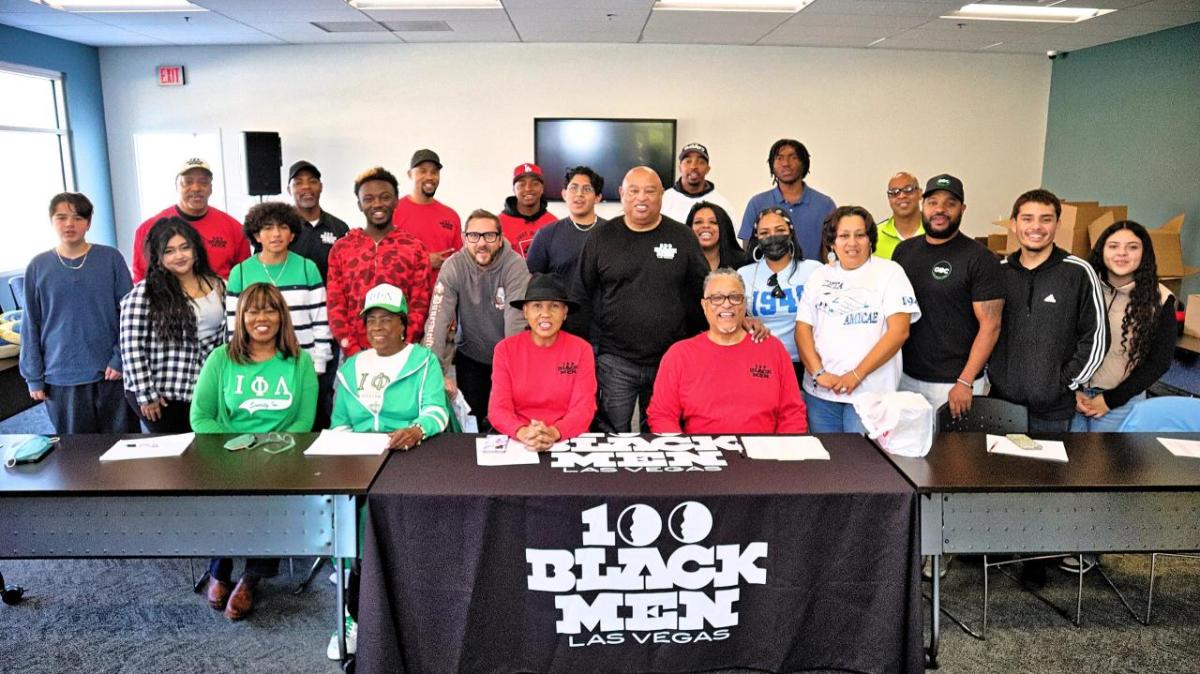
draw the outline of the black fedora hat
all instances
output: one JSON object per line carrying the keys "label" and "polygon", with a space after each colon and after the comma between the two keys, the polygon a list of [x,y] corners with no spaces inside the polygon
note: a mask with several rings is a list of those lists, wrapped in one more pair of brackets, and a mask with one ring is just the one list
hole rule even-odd
{"label": "black fedora hat", "polygon": [[526,301],[556,301],[564,303],[571,311],[578,310],[578,304],[568,299],[567,294],[562,284],[557,277],[551,274],[538,273],[533,275],[527,287],[524,298],[511,301],[510,306],[517,309],[521,309]]}

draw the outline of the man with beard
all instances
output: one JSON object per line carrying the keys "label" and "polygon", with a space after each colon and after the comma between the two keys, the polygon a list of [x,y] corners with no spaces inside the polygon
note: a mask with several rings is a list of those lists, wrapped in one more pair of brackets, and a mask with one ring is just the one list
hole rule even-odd
{"label": "man with beard", "polygon": [[745,210],[738,236],[745,243],[751,238],[758,215],[767,207],[779,207],[787,210],[794,226],[797,244],[804,258],[824,261],[821,248],[822,229],[825,218],[835,210],[836,206],[831,198],[807,185],[804,179],[809,174],[811,157],[805,146],[795,139],[780,139],[771,146],[768,157],[768,165],[776,186],[751,198]]}
{"label": "man with beard", "polygon": [[692,206],[699,201],[708,201],[722,207],[728,214],[733,212],[731,205],[727,199],[715,191],[715,185],[705,179],[710,170],[709,153],[705,146],[698,143],[689,143],[684,146],[679,155],[679,178],[672,187],[664,192],[662,213],[671,219],[691,225],[685,222]]}
{"label": "man with beard", "polygon": [[431,288],[445,259],[461,248],[461,221],[456,212],[434,198],[440,183],[440,172],[443,166],[437,153],[429,149],[422,149],[414,152],[407,175],[414,182],[411,194],[400,199],[393,214],[393,223],[398,229],[406,232],[426,246],[429,251],[429,260],[432,271],[431,278]]}
{"label": "man with beard", "polygon": [[504,237],[508,240],[513,250],[522,257],[526,257],[530,246],[537,231],[544,226],[555,222],[557,218],[547,211],[547,205],[544,196],[544,181],[542,169],[537,164],[525,163],[513,168],[513,196],[506,199],[504,208],[499,218]]}
{"label": "man with beard", "polygon": [[537,232],[528,253],[527,264],[531,273],[553,273],[566,287],[570,286],[572,273],[575,269],[580,252],[588,236],[603,220],[596,215],[595,207],[602,195],[604,179],[588,166],[577,166],[567,170],[562,197],[568,208],[570,214],[549,226],[544,227]]}
{"label": "man with beard", "polygon": [[890,179],[887,186],[886,193],[893,216],[877,225],[878,238],[874,254],[885,259],[892,259],[893,253],[898,244],[915,236],[919,236],[925,233],[922,220],[919,180],[908,172],[899,172]]}
{"label": "man with beard", "polygon": [[[317,266],[323,280],[328,278],[328,258],[334,243],[348,233],[349,227],[345,222],[323,210],[319,202],[323,191],[320,171],[308,161],[301,160],[294,163],[289,170],[288,192],[293,198],[295,209],[302,219],[302,232],[291,245],[290,250],[314,262]],[[335,351],[334,362],[338,359]]]}
{"label": "man with beard", "polygon": [[[496,345],[506,337],[521,333],[527,325],[523,313],[509,304],[510,298],[524,298],[530,277],[525,261],[505,242],[498,217],[480,208],[469,215],[462,235],[464,246],[446,260],[434,289],[426,326],[424,345],[438,356],[445,376],[447,400],[452,401],[460,389],[478,423],[480,432],[488,432],[488,406],[492,385],[493,355]],[[447,334],[452,321],[458,323],[456,344],[447,344]]]}
{"label": "man with beard", "polygon": [[428,251],[424,245],[406,233],[395,228],[392,219],[397,200],[398,183],[394,175],[381,167],[373,167],[356,178],[354,185],[360,211],[364,214],[367,223],[363,229],[354,229],[335,243],[329,257],[329,277],[327,281],[327,311],[332,335],[346,357],[370,347],[366,334],[365,324],[359,315],[368,291],[378,285],[386,283],[401,288],[409,302],[408,342],[417,342],[422,334],[429,304],[430,290],[429,280],[430,270]]}
{"label": "man with beard", "polygon": [[970,410],[973,394],[986,395],[987,383],[984,368],[999,336],[1004,294],[1000,265],[994,255],[979,243],[959,231],[965,209],[963,185],[957,177],[943,174],[929,180],[925,189],[922,216],[925,235],[906,240],[896,247],[893,259],[903,268],[913,286],[918,306],[938,308],[925,313],[922,320],[910,325],[910,335],[903,347],[903,370],[898,389],[920,393],[936,409],[948,402],[951,414],[957,417]]}

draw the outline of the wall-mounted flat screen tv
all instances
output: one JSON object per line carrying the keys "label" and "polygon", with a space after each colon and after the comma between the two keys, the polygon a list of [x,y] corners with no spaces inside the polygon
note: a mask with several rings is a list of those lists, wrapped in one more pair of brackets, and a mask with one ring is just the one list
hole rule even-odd
{"label": "wall-mounted flat screen tv", "polygon": [[590,166],[605,178],[603,194],[605,201],[619,201],[618,188],[626,172],[635,166],[646,165],[656,170],[667,188],[674,181],[676,120],[669,119],[534,118],[535,162],[543,169],[545,176],[545,195],[548,200],[561,201],[564,174],[568,168],[580,165]]}

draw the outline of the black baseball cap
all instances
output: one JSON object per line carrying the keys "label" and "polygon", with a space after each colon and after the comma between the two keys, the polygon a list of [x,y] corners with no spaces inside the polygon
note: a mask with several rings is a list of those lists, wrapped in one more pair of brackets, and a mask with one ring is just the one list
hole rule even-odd
{"label": "black baseball cap", "polygon": [[929,179],[923,194],[923,198],[930,196],[933,192],[941,190],[947,191],[953,195],[960,201],[965,202],[964,191],[962,182],[958,178],[948,174],[940,174]]}
{"label": "black baseball cap", "polygon": [[301,160],[292,164],[288,172],[288,181],[293,180],[298,173],[306,170],[312,172],[317,179],[321,179],[321,172],[311,163],[305,160]]}
{"label": "black baseball cap", "polygon": [[426,162],[432,162],[439,170],[443,168],[442,164],[437,153],[429,149],[420,149],[414,153],[410,162],[410,169],[416,167],[420,164]]}
{"label": "black baseball cap", "polygon": [[699,143],[689,143],[684,145],[679,154],[678,159],[680,162],[690,153],[699,153],[706,161],[710,161],[708,150],[705,146]]}

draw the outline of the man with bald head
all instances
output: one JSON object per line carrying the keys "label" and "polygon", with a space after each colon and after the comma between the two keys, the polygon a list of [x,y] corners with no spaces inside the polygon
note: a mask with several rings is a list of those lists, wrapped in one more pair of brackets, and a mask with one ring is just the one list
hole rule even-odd
{"label": "man with bald head", "polygon": [[581,307],[568,316],[568,327],[578,334],[589,336],[597,351],[596,366],[599,394],[596,428],[604,432],[630,432],[635,404],[640,410],[641,427],[646,428],[646,411],[661,357],[674,342],[702,331],[707,324],[699,303],[708,266],[692,229],[661,214],[664,187],[658,175],[649,167],[636,167],[626,174],[620,188],[623,215],[599,225],[585,243],[572,287],[572,297]]}
{"label": "man with bald head", "polygon": [[918,179],[910,173],[902,171],[892,176],[887,185],[886,193],[893,216],[877,225],[877,240],[874,255],[887,259],[892,259],[893,252],[899,243],[910,238],[923,235],[925,231],[923,227],[921,207],[921,193]]}

